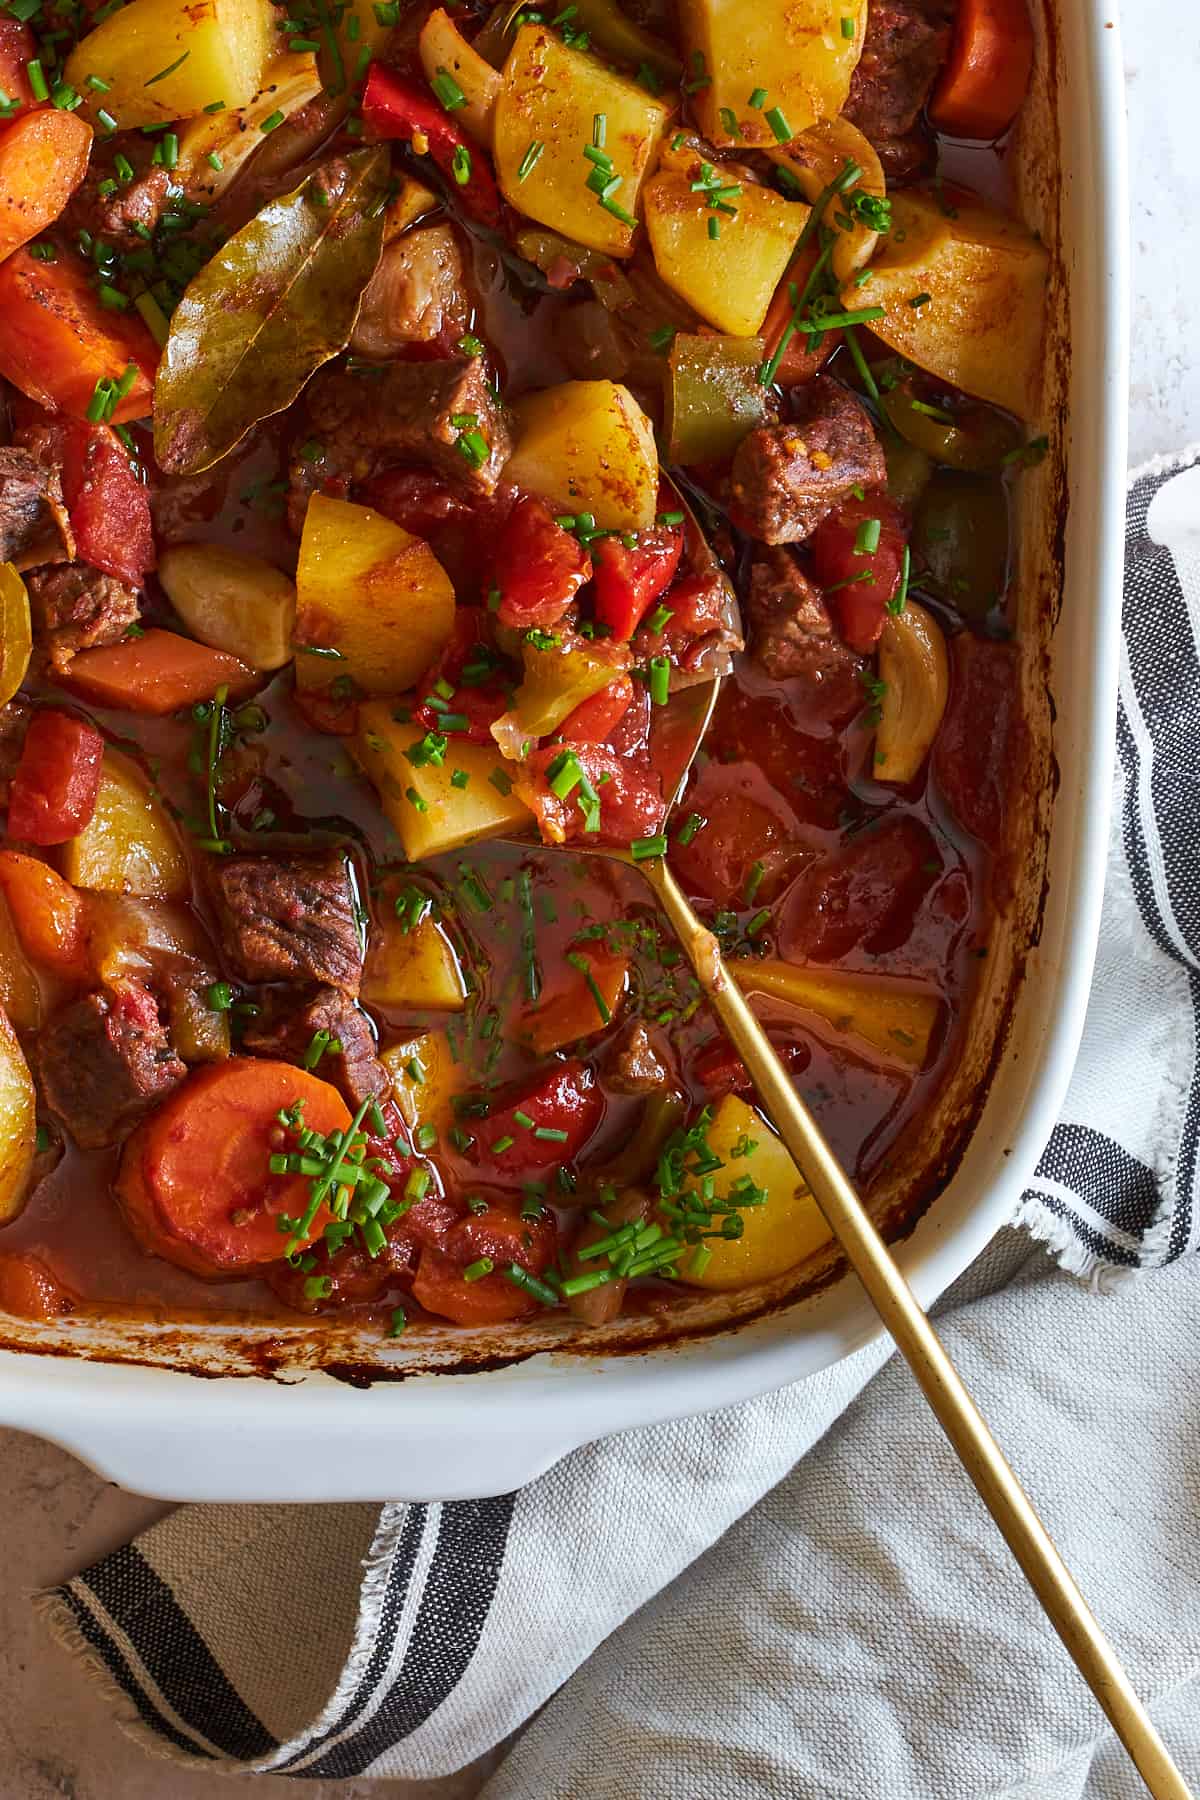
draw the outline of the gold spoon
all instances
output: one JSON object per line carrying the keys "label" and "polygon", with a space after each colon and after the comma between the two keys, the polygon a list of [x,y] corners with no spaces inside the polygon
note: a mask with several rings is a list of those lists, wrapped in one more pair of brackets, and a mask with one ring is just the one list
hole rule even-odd
{"label": "gold spoon", "polygon": [[[595,852],[630,865],[645,878],[676,935],[709,1002],[743,1062],[760,1099],[887,1330],[908,1363],[924,1395],[1054,1627],[1156,1800],[1194,1800],[1123,1668],[972,1399],[929,1320],[725,964],[716,938],[699,920],[663,858],[636,861],[622,848],[596,846]],[[656,714],[652,745],[668,803],[662,831],[680,797],[713,713],[720,686],[719,676],[709,684],[677,693]],[[568,847],[573,855],[583,848],[576,840]]]}

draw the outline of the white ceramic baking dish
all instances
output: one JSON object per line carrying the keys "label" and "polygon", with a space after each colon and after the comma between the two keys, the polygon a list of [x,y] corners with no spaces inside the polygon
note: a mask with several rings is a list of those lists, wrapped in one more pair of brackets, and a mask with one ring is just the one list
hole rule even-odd
{"label": "white ceramic baking dish", "polygon": [[[1033,788],[1013,821],[1025,868],[1021,895],[994,946],[963,1057],[921,1145],[943,1148],[916,1173],[934,1198],[896,1252],[920,1299],[930,1304],[1010,1217],[1059,1111],[1082,1027],[1099,918],[1107,841],[1114,726],[1124,502],[1126,367],[1126,215],[1122,72],[1116,24],[1104,0],[1043,0],[1039,76],[1015,154],[1024,208],[1056,253],[1046,418],[1054,449],[1041,471],[1023,480],[1022,591],[1026,697],[1036,739]],[[663,1325],[622,1327],[583,1342],[545,1331],[483,1340],[435,1331],[386,1347],[299,1328],[109,1324],[84,1317],[51,1327],[11,1327],[0,1350],[0,1421],[54,1439],[124,1486],[163,1497],[229,1501],[466,1497],[513,1490],[581,1443],[608,1433],[729,1404],[813,1373],[868,1341],[880,1329],[857,1283],[822,1267],[761,1294],[699,1302],[682,1339]],[[903,1204],[903,1180],[879,1208]]]}

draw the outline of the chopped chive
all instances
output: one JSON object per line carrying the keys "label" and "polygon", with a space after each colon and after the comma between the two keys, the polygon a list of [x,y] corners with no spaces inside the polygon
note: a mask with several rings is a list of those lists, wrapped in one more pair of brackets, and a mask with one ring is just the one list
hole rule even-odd
{"label": "chopped chive", "polygon": [[767,97],[767,90],[761,87],[756,87],[748,98],[748,105],[757,110],[761,110],[765,104]]}
{"label": "chopped chive", "polygon": [[466,95],[449,71],[440,65],[430,83],[435,96],[448,112],[465,106],[467,102]]}
{"label": "chopped chive", "polygon": [[271,132],[284,122],[285,116],[281,110],[277,110],[260,122],[259,131],[265,134]]}
{"label": "chopped chive", "polygon": [[794,134],[782,110],[778,106],[771,109],[763,115],[777,141],[781,143],[789,142]]}
{"label": "chopped chive", "polygon": [[854,553],[860,555],[874,555],[878,548],[881,534],[881,521],[878,517],[861,521],[857,531],[854,546]]}
{"label": "chopped chive", "polygon": [[842,15],[840,21],[840,27],[842,38],[849,41],[854,39],[856,27],[853,16]]}
{"label": "chopped chive", "polygon": [[472,161],[470,152],[465,145],[459,144],[455,149],[452,161],[452,174],[457,185],[464,186],[469,183],[472,173]]}
{"label": "chopped chive", "polygon": [[652,704],[665,705],[669,697],[670,665],[666,656],[656,656],[651,659],[649,665],[649,691]]}
{"label": "chopped chive", "polygon": [[154,85],[163,80],[180,68],[190,55],[190,50],[185,50],[175,61],[147,80],[143,85],[147,87]]}
{"label": "chopped chive", "polygon": [[49,89],[40,59],[31,59],[26,64],[26,73],[29,84],[35,98],[40,101],[46,101],[49,97]]}
{"label": "chopped chive", "polygon": [[529,145],[522,159],[517,171],[517,178],[519,182],[524,182],[539,160],[544,150],[544,142],[540,140],[533,140]]}
{"label": "chopped chive", "polygon": [[404,1306],[398,1306],[392,1309],[388,1335],[394,1337],[401,1335],[407,1326],[407,1316]]}
{"label": "chopped chive", "polygon": [[222,171],[224,166],[222,158],[218,152],[210,151],[207,155],[206,160],[211,167],[218,172]]}
{"label": "chopped chive", "polygon": [[493,1273],[495,1265],[491,1257],[483,1256],[462,1270],[462,1277],[465,1282],[473,1283]]}
{"label": "chopped chive", "polygon": [[558,1296],[550,1286],[515,1263],[510,1263],[501,1273],[512,1284],[527,1292],[547,1306],[558,1306]]}
{"label": "chopped chive", "polygon": [[510,1135],[503,1135],[492,1143],[490,1147],[492,1155],[502,1155],[512,1147],[516,1140]]}
{"label": "chopped chive", "polygon": [[635,862],[665,857],[668,845],[665,835],[659,834],[632,841],[630,845],[630,853]]}
{"label": "chopped chive", "polygon": [[678,835],[677,841],[683,846],[689,845],[706,822],[700,814],[692,812],[688,817]]}

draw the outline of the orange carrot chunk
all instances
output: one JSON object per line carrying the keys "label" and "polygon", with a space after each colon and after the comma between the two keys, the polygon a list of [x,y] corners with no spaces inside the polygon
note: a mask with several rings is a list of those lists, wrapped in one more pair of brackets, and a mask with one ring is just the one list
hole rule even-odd
{"label": "orange carrot chunk", "polygon": [[930,101],[929,116],[936,127],[949,135],[990,142],[1000,136],[1014,120],[1029,87],[1035,43],[1025,0],[959,0],[951,53]]}
{"label": "orange carrot chunk", "polygon": [[86,904],[83,896],[56,871],[36,858],[13,850],[0,850],[0,885],[23,949],[33,962],[68,979],[84,980],[88,974],[86,939]]}
{"label": "orange carrot chunk", "polygon": [[4,259],[58,219],[86,171],[92,139],[92,128],[74,112],[51,108],[20,115],[0,132],[0,259]]}
{"label": "orange carrot chunk", "polygon": [[130,1229],[142,1248],[202,1277],[216,1279],[256,1270],[283,1257],[290,1244],[311,1242],[331,1219],[327,1205],[319,1206],[302,1237],[290,1223],[304,1220],[311,1196],[312,1181],[303,1174],[273,1174],[271,1161],[286,1137],[278,1117],[300,1103],[304,1125],[324,1135],[347,1130],[351,1117],[338,1091],[315,1076],[288,1064],[250,1057],[235,1057],[196,1071],[130,1137],[123,1152],[115,1192]]}
{"label": "orange carrot chunk", "polygon": [[89,267],[71,251],[61,249],[53,262],[38,261],[22,246],[0,263],[0,373],[31,399],[48,408],[85,419],[95,398],[98,382],[130,383],[113,410],[104,415],[112,423],[146,416],[151,410],[158,349],[138,314],[105,310],[93,285]]}
{"label": "orange carrot chunk", "polygon": [[261,677],[233,656],[172,632],[155,628],[136,638],[82,652],[73,657],[60,679],[93,704],[160,717],[212,697],[224,685],[235,699],[254,689]]}

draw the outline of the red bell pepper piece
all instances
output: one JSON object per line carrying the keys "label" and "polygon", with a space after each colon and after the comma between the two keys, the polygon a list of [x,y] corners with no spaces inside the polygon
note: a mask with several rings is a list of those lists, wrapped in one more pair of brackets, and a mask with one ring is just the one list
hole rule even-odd
{"label": "red bell pepper piece", "polygon": [[615,727],[624,717],[634,698],[633,678],[626,674],[620,674],[604,688],[579,704],[562,723],[559,734],[566,743],[599,744],[606,741]]}
{"label": "red bell pepper piece", "polygon": [[575,537],[560,525],[542,501],[527,497],[514,508],[501,532],[492,561],[492,583],[501,596],[496,616],[501,623],[518,629],[549,628],[558,623],[578,591],[592,577],[591,559]]}
{"label": "red bell pepper piece", "polygon": [[572,1160],[597,1128],[604,1113],[604,1100],[590,1070],[580,1060],[546,1066],[518,1085],[508,1089],[494,1100],[486,1117],[471,1122],[476,1138],[466,1156],[487,1182],[504,1187],[519,1186]]}
{"label": "red bell pepper piece", "polygon": [[66,426],[63,453],[63,491],[80,559],[137,588],[156,561],[148,488],[137,478],[131,459],[110,427],[71,420]]}
{"label": "red bell pepper piece", "polygon": [[[888,602],[893,599],[899,586],[907,531],[903,510],[886,496],[872,493],[861,499],[850,498],[823,520],[809,540],[818,583],[832,592],[831,600],[840,634],[849,647],[866,654],[876,646],[882,631]],[[873,551],[864,546],[873,539],[875,523],[879,532]]]}
{"label": "red bell pepper piece", "polygon": [[64,712],[47,709],[37,712],[31,722],[9,792],[8,833],[14,839],[43,846],[61,843],[77,835],[92,820],[99,791],[104,744],[100,734],[91,724]]}
{"label": "red bell pepper piece", "polygon": [[425,89],[377,62],[372,65],[362,100],[363,119],[375,137],[382,139],[425,139],[433,161],[451,183],[465,211],[482,224],[496,230],[501,223],[501,203],[493,172],[483,151],[463,134]]}
{"label": "red bell pepper piece", "polygon": [[609,627],[615,640],[628,641],[653,605],[668,588],[678,568],[684,544],[683,531],[669,527],[658,527],[641,532],[635,545],[629,549],[618,535],[606,537],[595,542],[595,612],[597,621]]}

